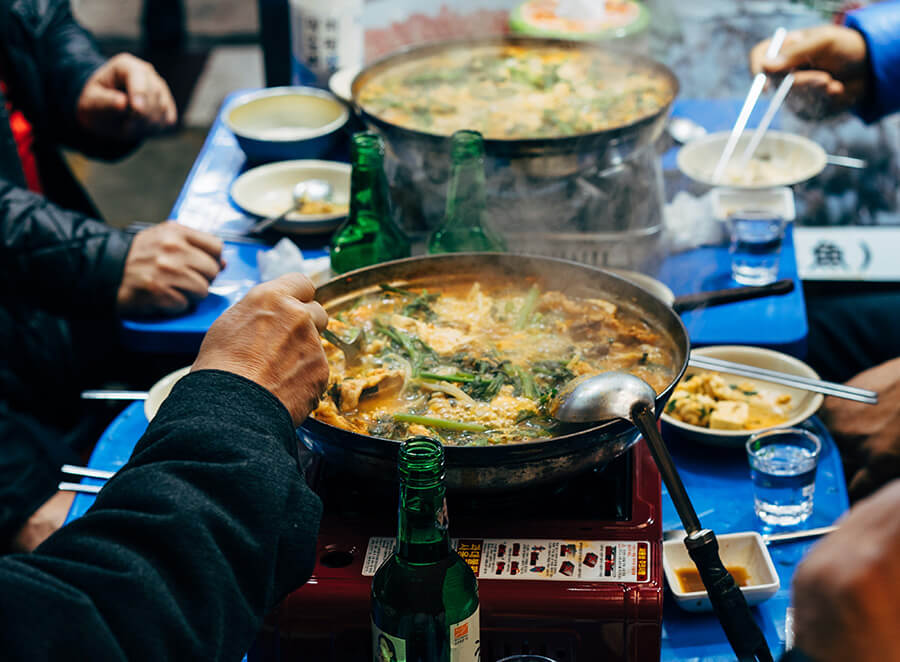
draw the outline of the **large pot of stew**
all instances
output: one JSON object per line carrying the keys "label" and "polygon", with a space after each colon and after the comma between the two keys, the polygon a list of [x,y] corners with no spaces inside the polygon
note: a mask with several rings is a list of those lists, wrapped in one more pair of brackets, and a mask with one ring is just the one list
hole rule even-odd
{"label": "large pot of stew", "polygon": [[603,270],[563,260],[533,256],[482,253],[427,256],[386,263],[344,274],[320,287],[316,297],[330,313],[329,329],[346,340],[363,330],[362,353],[351,363],[335,345],[324,343],[331,368],[329,387],[318,407],[298,431],[305,445],[348,471],[393,481],[400,440],[419,433],[440,438],[446,448],[448,487],[464,491],[500,491],[556,481],[603,464],[627,450],[638,438],[635,429],[623,420],[581,428],[562,425],[548,416],[546,407],[558,388],[575,377],[622,369],[642,377],[658,392],[658,413],[686,368],[690,345],[685,328],[671,308],[639,286]]}
{"label": "large pot of stew", "polygon": [[663,130],[666,116],[679,88],[677,78],[667,67],[648,58],[607,48],[596,43],[511,36],[498,36],[436,43],[409,48],[373,63],[358,74],[352,84],[353,103],[366,125],[383,134],[391,151],[409,166],[439,170],[438,165],[447,160],[445,140],[457,129],[477,130],[484,135],[487,156],[533,176],[560,177],[618,164],[636,150],[653,143]]}

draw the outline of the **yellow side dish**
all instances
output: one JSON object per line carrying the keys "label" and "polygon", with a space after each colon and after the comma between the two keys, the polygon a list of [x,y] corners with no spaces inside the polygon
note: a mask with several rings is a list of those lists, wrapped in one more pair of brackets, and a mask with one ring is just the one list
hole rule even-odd
{"label": "yellow side dish", "polygon": [[676,419],[692,425],[722,430],[754,430],[784,423],[788,419],[787,410],[791,402],[791,395],[761,388],[752,383],[737,381],[714,372],[700,372],[686,376],[676,387],[665,409],[666,413]]}

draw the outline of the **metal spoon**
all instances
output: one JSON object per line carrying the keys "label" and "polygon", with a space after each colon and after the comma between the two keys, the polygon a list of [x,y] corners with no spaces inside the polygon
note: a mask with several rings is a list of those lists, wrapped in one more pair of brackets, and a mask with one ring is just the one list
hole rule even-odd
{"label": "metal spoon", "polygon": [[365,340],[364,330],[360,327],[349,341],[345,341],[333,332],[327,329],[322,331],[322,336],[341,350],[344,354],[347,365],[352,365],[356,363],[360,354],[364,348]]}
{"label": "metal spoon", "polygon": [[668,124],[668,131],[671,137],[677,142],[681,144],[686,144],[703,137],[707,134],[707,130],[702,126],[690,119],[685,117],[672,117]]}
{"label": "metal spoon", "polygon": [[650,385],[636,376],[619,372],[606,372],[592,377],[575,380],[564,386],[550,404],[550,414],[562,422],[584,423],[618,419],[625,419],[637,427],[645,439],[687,533],[684,543],[701,576],[715,611],[726,635],[739,660],[772,660],[771,653],[759,627],[753,618],[745,598],[720,559],[717,539],[711,530],[703,529],[658,429],[654,412],[656,393]]}
{"label": "metal spoon", "polygon": [[257,234],[283,220],[291,213],[301,207],[303,203],[328,199],[332,193],[332,186],[330,182],[320,179],[309,179],[297,183],[292,190],[293,205],[278,216],[267,218],[256,223],[248,230],[248,234]]}

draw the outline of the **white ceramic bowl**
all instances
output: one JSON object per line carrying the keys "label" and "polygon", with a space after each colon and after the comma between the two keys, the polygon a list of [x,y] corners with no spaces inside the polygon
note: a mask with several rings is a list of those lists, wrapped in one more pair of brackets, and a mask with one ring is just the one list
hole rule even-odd
{"label": "white ceramic bowl", "polygon": [[189,373],[191,366],[186,366],[170,373],[159,380],[149,389],[148,396],[144,402],[144,412],[148,422],[153,419],[162,403],[168,396],[177,381]]}
{"label": "white ceramic bowl", "polygon": [[359,67],[344,67],[334,72],[329,79],[328,86],[332,93],[338,98],[348,104],[352,104],[352,82],[361,70]]}
{"label": "white ceramic bowl", "polygon": [[[663,412],[661,418],[664,434],[674,433],[689,440],[711,445],[735,447],[742,446],[751,435],[761,431],[776,428],[796,426],[814,414],[822,404],[824,397],[819,394],[751,378],[732,376],[722,372],[723,376],[755,385],[761,389],[789,394],[791,398],[787,411],[788,420],[777,425],[751,430],[727,430],[711,429],[686,423],[676,419]],[[813,379],[819,379],[818,374],[807,364],[789,355],[769,349],[749,346],[722,345],[693,349],[692,354],[717,358]],[[707,371],[688,366],[685,376]]]}
{"label": "white ceramic bowl", "polygon": [[[703,184],[741,189],[758,189],[792,185],[808,180],[821,172],[826,164],[826,153],[820,145],[800,135],[768,130],[754,154],[754,159],[767,159],[771,166],[754,181],[749,183],[736,182],[726,179],[720,182],[713,181],[713,174],[730,132],[719,132],[693,141],[681,148],[677,156],[678,167],[685,175]],[[748,129],[743,133],[735,149],[733,159],[739,158],[754,131]]]}
{"label": "white ceramic bowl", "polygon": [[[734,566],[744,567],[748,575],[748,586],[740,587],[749,605],[756,605],[773,596],[780,589],[780,581],[767,547],[759,533],[753,531],[718,535],[720,557],[726,568]],[[678,605],[688,611],[711,611],[711,604],[706,590],[690,592],[683,591],[676,574],[678,570],[695,567],[683,542],[683,538],[664,541],[663,546],[663,570],[670,589]]]}
{"label": "white ceramic bowl", "polygon": [[226,125],[233,133],[250,162],[257,163],[280,160],[317,158],[323,156],[333,147],[349,117],[349,113],[345,105],[330,92],[310,87],[275,87],[248,93],[233,100],[222,114]]}
{"label": "white ceramic bowl", "polygon": [[[278,216],[293,204],[292,191],[297,182],[310,179],[320,179],[328,181],[332,187],[332,198],[335,203],[349,203],[351,167],[348,163],[312,160],[298,160],[278,162],[256,167],[243,173],[231,184],[230,195],[235,204],[248,213],[261,217]],[[294,211],[273,227],[279,231],[292,234],[318,234],[335,229],[347,215],[347,209],[329,214],[301,214]]]}

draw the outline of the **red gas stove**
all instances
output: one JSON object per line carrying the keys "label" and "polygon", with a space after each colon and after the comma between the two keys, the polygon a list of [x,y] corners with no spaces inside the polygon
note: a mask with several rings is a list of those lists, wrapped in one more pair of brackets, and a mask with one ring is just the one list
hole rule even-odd
{"label": "red gas stove", "polygon": [[[662,615],[661,510],[660,477],[643,440],[630,451],[605,467],[558,485],[516,491],[494,496],[448,495],[450,530],[459,551],[478,574],[481,607],[482,661],[490,662],[515,653],[529,652],[546,655],[560,662],[595,660],[659,660]],[[269,620],[269,629],[257,644],[255,659],[346,661],[370,659],[369,599],[372,574],[391,551],[396,528],[397,488],[389,484],[371,484],[339,472],[322,462],[314,463],[308,476],[325,505],[318,543],[318,562],[308,583],[287,597]]]}

